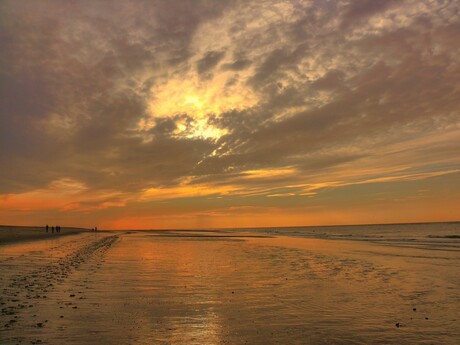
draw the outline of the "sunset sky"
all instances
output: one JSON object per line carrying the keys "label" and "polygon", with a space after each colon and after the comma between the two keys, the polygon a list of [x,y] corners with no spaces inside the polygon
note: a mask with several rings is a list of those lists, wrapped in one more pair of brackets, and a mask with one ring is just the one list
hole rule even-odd
{"label": "sunset sky", "polygon": [[174,0],[162,1],[69,1],[1,0],[0,11],[0,224],[23,225],[59,224],[107,229],[278,226],[436,221],[460,221],[460,1],[325,0],[249,1]]}

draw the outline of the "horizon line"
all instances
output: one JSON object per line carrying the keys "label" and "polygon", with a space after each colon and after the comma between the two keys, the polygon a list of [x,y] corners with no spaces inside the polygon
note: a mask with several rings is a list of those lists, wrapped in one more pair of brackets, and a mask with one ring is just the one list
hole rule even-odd
{"label": "horizon line", "polygon": [[[280,228],[284,229],[291,228],[302,228],[325,227],[336,227],[359,226],[379,226],[402,225],[411,225],[434,224],[447,224],[460,223],[460,220],[453,221],[442,221],[420,222],[406,222],[384,223],[369,223],[347,224],[312,225],[281,226],[264,226],[242,227],[225,227],[203,228],[152,228],[134,229],[136,228],[128,229],[98,229],[98,231],[186,231],[209,230],[220,230],[243,229],[269,229]],[[44,225],[1,225],[0,223],[0,227],[37,228],[44,227]],[[82,227],[74,226],[62,226],[65,228],[82,229],[87,230],[91,230],[91,228]]]}

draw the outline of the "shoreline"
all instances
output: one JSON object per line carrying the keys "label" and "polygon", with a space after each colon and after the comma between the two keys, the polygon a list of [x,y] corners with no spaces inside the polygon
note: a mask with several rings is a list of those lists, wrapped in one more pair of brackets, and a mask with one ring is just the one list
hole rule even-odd
{"label": "shoreline", "polygon": [[82,233],[91,232],[91,230],[82,228],[66,227],[62,227],[60,233],[51,233],[51,229],[47,234],[44,227],[28,226],[0,226],[0,246],[10,244],[47,239],[50,239]]}
{"label": "shoreline", "polygon": [[[339,240],[379,243],[386,243],[390,240],[392,241],[416,244],[421,241],[439,245],[443,241],[457,241],[460,237],[460,222],[446,222],[442,223],[421,223],[420,226],[439,225],[440,229],[427,233],[420,234],[418,224],[407,224],[393,225],[393,227],[405,226],[405,230],[402,234],[394,233],[391,238],[381,235],[387,232],[390,226],[378,229],[381,226],[369,225],[367,229],[361,225],[354,226],[314,227],[253,228],[199,229],[194,230],[184,229],[153,229],[145,230],[135,229],[113,230],[99,230],[99,232],[118,234],[123,233],[142,233],[160,237],[192,237],[196,238],[209,237],[241,237],[241,233],[245,232],[246,237],[265,237],[282,236],[329,240]],[[0,246],[15,243],[48,239],[55,239],[62,236],[85,233],[91,233],[92,229],[73,227],[62,227],[61,232],[52,234],[50,229],[47,234],[44,226],[28,226],[0,225]]]}

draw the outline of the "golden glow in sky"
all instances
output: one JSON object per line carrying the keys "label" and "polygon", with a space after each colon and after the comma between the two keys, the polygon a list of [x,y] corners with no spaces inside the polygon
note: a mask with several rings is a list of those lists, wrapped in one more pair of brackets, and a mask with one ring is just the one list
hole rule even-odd
{"label": "golden glow in sky", "polygon": [[149,105],[149,109],[150,118],[139,123],[139,129],[143,130],[147,130],[151,128],[155,125],[155,119],[159,117],[164,118],[186,114],[194,121],[188,126],[179,122],[174,134],[178,136],[182,135],[189,138],[198,137],[217,139],[228,132],[224,129],[218,128],[208,123],[207,116],[218,116],[223,113],[234,110],[242,110],[254,106],[257,102],[257,97],[253,91],[249,88],[236,85],[226,88],[225,85],[228,81],[228,73],[221,73],[223,74],[209,80],[201,81],[194,75],[170,79],[163,84],[152,87],[150,92],[152,96]]}

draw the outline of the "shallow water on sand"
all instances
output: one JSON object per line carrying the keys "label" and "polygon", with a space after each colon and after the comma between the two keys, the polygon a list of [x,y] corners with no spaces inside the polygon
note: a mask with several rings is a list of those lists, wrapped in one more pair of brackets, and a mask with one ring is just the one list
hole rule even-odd
{"label": "shallow water on sand", "polygon": [[290,344],[455,344],[460,338],[460,280],[459,276],[460,248],[450,246],[445,249],[429,250],[422,247],[407,248],[389,244],[281,236],[273,237],[259,236],[261,232],[214,231],[172,232],[121,232],[77,235],[54,242],[46,241],[0,247],[1,289],[0,344],[32,343],[59,344],[265,344],[269,343]]}

